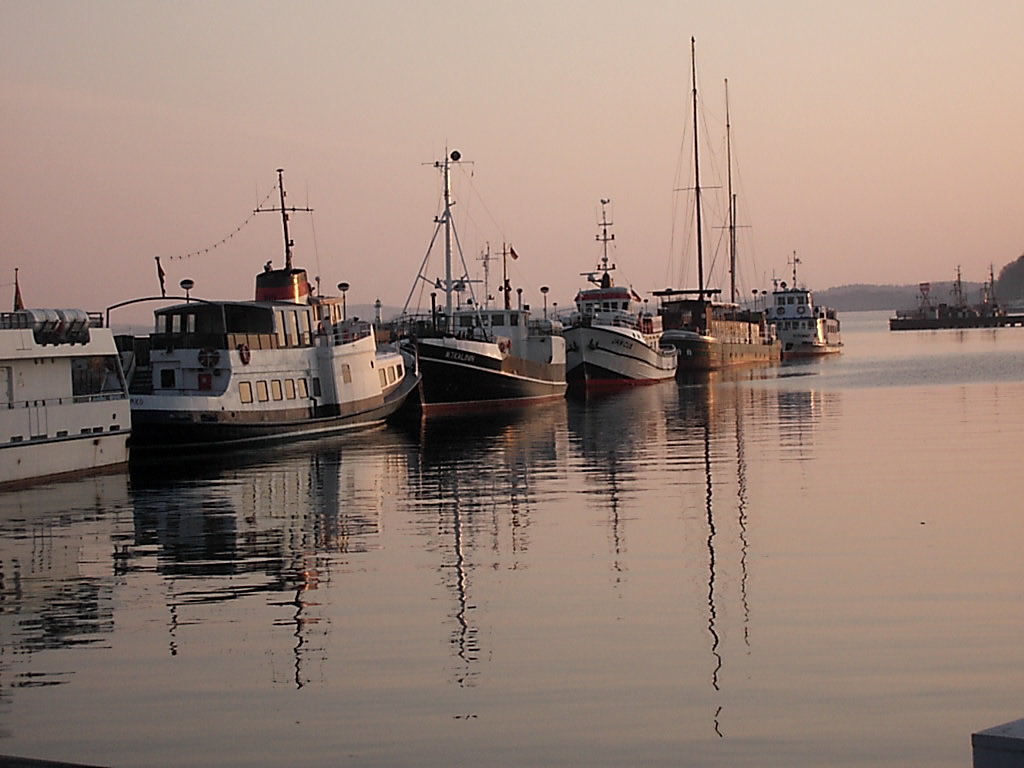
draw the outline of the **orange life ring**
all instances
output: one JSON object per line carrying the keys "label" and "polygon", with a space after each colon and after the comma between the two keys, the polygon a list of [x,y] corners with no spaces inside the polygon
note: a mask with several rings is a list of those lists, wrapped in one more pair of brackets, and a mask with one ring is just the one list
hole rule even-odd
{"label": "orange life ring", "polygon": [[248,365],[250,361],[251,357],[251,353],[248,345],[244,343],[237,345],[237,349],[239,353],[240,359],[243,365]]}

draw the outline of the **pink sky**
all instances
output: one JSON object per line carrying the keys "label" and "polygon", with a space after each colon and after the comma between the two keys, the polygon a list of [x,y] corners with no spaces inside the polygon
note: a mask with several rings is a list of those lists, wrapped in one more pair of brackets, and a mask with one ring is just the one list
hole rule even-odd
{"label": "pink sky", "polygon": [[[595,238],[601,198],[612,199],[618,281],[641,291],[696,284],[692,233],[683,231],[685,196],[673,190],[688,185],[690,122],[689,39],[696,37],[698,81],[708,139],[720,152],[724,144],[724,78],[728,78],[740,225],[740,285],[744,295],[790,273],[786,257],[798,251],[801,278],[812,287],[952,279],[959,264],[965,279],[978,281],[1024,252],[1024,65],[1020,45],[1024,4],[1016,0],[969,2],[610,2],[594,1],[458,2],[69,2],[0,0],[0,85],[3,182],[0,186],[0,284],[8,296],[15,266],[28,304],[101,309],[117,301],[158,292],[154,256],[161,255],[170,286],[189,276],[203,298],[250,299],[254,274],[268,258],[281,262],[280,222],[275,216],[258,216],[220,247],[187,259],[175,258],[219,244],[247,220],[284,169],[290,204],[314,207],[315,214],[292,216],[296,261],[329,286],[348,281],[350,302],[403,304],[432,235],[440,184],[430,164],[449,146],[474,163],[456,178],[458,228],[475,277],[481,248],[511,242],[520,255],[510,275],[526,300],[540,307],[539,285],[550,285],[549,301],[567,306],[600,255]],[[719,186],[710,153],[701,160],[703,185]],[[726,285],[720,256],[709,283]]]}

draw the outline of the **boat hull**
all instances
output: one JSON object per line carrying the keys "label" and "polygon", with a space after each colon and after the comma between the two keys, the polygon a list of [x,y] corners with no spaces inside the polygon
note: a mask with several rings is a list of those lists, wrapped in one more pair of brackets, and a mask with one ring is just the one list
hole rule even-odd
{"label": "boat hull", "polygon": [[415,346],[418,369],[421,376],[419,406],[425,414],[445,412],[474,410],[498,407],[511,408],[563,399],[567,388],[565,364],[540,362],[501,353],[496,344],[450,338],[420,339]]}
{"label": "boat hull", "polygon": [[672,345],[678,350],[679,356],[678,372],[682,374],[698,371],[715,371],[733,367],[767,365],[779,362],[782,357],[782,345],[776,341],[771,343],[755,342],[725,342],[713,337],[686,332],[680,334],[667,330],[663,338],[663,343]]}
{"label": "boat hull", "polygon": [[783,359],[787,361],[805,359],[813,359],[830,356],[842,352],[842,346],[838,344],[814,344],[810,343],[796,344],[790,344],[786,343],[783,349]]}
{"label": "boat hull", "polygon": [[567,353],[567,375],[570,391],[591,391],[610,390],[655,383],[671,379],[676,375],[677,355],[674,350],[670,351],[653,347],[615,329],[596,326],[577,326],[566,331]]}
{"label": "boat hull", "polygon": [[117,471],[125,467],[128,462],[128,446],[129,432],[101,433],[6,444],[0,447],[0,488],[16,487],[48,480]]}

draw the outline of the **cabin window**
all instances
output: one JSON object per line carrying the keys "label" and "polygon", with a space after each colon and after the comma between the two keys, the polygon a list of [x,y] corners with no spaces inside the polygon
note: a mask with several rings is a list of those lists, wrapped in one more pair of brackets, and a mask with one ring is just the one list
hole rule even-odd
{"label": "cabin window", "polygon": [[267,382],[262,380],[256,382],[257,399],[261,402],[267,402],[269,399],[269,394]]}
{"label": "cabin window", "polygon": [[287,346],[287,339],[285,329],[284,313],[281,309],[275,312],[276,318],[276,328],[278,347],[281,348]]}
{"label": "cabin window", "polygon": [[498,313],[491,316],[491,326],[501,326],[505,325],[505,320],[503,314]]}
{"label": "cabin window", "polygon": [[459,317],[459,323],[460,327],[467,328],[472,328],[474,325],[474,317],[470,315],[463,315]]}
{"label": "cabin window", "polygon": [[281,380],[271,380],[271,390],[272,396],[275,401],[279,401],[283,399],[283,391],[282,384]]}
{"label": "cabin window", "polygon": [[803,295],[802,295],[798,297],[798,301],[797,303],[802,305],[807,303],[807,297]]}
{"label": "cabin window", "polygon": [[297,387],[298,397],[302,399],[307,399],[309,395],[308,394],[307,381],[303,378],[297,379]]}
{"label": "cabin window", "polygon": [[170,322],[170,327],[169,332],[175,334],[181,333],[181,315],[174,314],[169,316]]}
{"label": "cabin window", "polygon": [[777,298],[776,296],[776,301],[777,305],[782,306],[784,306],[786,302],[785,301],[785,297],[783,296],[778,296]]}
{"label": "cabin window", "polygon": [[310,312],[306,311],[301,313],[301,317],[302,345],[310,345],[312,342],[312,330]]}
{"label": "cabin window", "polygon": [[320,380],[317,376],[312,379],[312,391],[314,397],[321,397],[321,387]]}
{"label": "cabin window", "polygon": [[243,381],[239,383],[239,391],[240,401],[243,403],[253,403],[253,392],[251,383],[247,381]]}
{"label": "cabin window", "polygon": [[789,305],[793,305],[795,303],[795,299],[792,295],[787,297],[787,302]]}
{"label": "cabin window", "polygon": [[347,384],[352,384],[352,378],[351,369],[348,363],[342,363],[342,374],[343,382]]}
{"label": "cabin window", "polygon": [[165,368],[161,370],[160,379],[160,386],[163,388],[175,388],[175,370],[171,368]]}
{"label": "cabin window", "polygon": [[395,368],[390,366],[387,370],[387,376],[389,384],[393,384],[396,379]]}
{"label": "cabin window", "polygon": [[286,379],[285,382],[285,395],[287,399],[292,400],[296,399],[296,394],[295,381],[292,379]]}
{"label": "cabin window", "polygon": [[401,378],[403,375],[403,365],[400,361],[396,366],[395,368],[398,378]]}
{"label": "cabin window", "polygon": [[519,317],[518,313],[511,313],[509,320],[510,320],[509,325],[512,326],[519,326]]}
{"label": "cabin window", "polygon": [[286,336],[290,341],[290,345],[298,345],[301,343],[299,335],[298,312],[293,310],[287,313],[287,320],[288,324],[286,330]]}
{"label": "cabin window", "polygon": [[386,373],[384,369],[380,369],[379,372],[380,382],[380,386],[383,388],[387,386],[387,380]]}

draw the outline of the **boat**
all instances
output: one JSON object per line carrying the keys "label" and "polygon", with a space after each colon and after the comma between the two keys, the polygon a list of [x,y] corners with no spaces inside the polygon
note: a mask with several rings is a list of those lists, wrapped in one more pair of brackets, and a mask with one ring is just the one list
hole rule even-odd
{"label": "boat", "polygon": [[580,273],[598,287],[580,290],[575,297],[575,309],[565,333],[567,348],[567,375],[570,391],[588,393],[654,383],[674,378],[678,359],[676,348],[662,346],[662,317],[647,310],[647,305],[631,287],[615,285],[611,273],[616,266],[609,263],[608,247],[615,237],[608,230],[612,223],[607,219],[607,205],[611,201],[603,198],[600,231],[597,238],[602,244],[602,256],[596,272]]}
{"label": "boat", "polygon": [[47,478],[115,470],[127,464],[131,426],[128,392],[111,329],[102,326],[102,316],[79,309],[18,309],[9,313],[0,313],[0,487],[28,484]]}
{"label": "boat", "polygon": [[691,37],[691,62],[692,72],[694,179],[698,289],[679,289],[669,288],[653,292],[660,300],[659,313],[663,320],[664,332],[662,343],[674,346],[679,352],[679,374],[716,370],[734,366],[771,364],[781,360],[781,346],[763,312],[753,308],[743,308],[736,302],[736,246],[735,197],[732,192],[731,147],[731,125],[728,115],[728,95],[726,90],[726,112],[727,144],[730,148],[728,161],[729,243],[731,287],[729,303],[720,300],[722,290],[705,286],[702,229],[702,193],[699,170],[697,93],[695,63],[695,41]]}
{"label": "boat", "polygon": [[996,301],[994,270],[990,265],[989,282],[984,286],[982,300],[976,304],[969,304],[965,298],[959,265],[951,291],[953,302],[933,302],[930,282],[919,283],[918,306],[913,310],[898,310],[889,321],[889,330],[930,330],[1009,327],[1024,327],[1024,312]]}
{"label": "boat", "polygon": [[254,301],[215,301],[191,297],[192,281],[182,281],[186,301],[154,311],[155,330],[147,336],[118,338],[129,386],[133,427],[132,446],[145,449],[211,446],[319,436],[380,425],[399,410],[420,381],[396,346],[377,342],[374,324],[347,315],[345,297],[348,284],[340,283],[341,297],[323,296],[309,284],[305,270],[293,266],[287,214],[302,209],[286,206],[282,169],[278,169],[279,208],[257,208],[255,212],[281,212],[284,231],[284,267],[276,270],[269,261],[257,275]]}
{"label": "boat", "polygon": [[772,295],[772,307],[769,313],[769,321],[774,327],[782,346],[783,360],[813,358],[838,353],[842,350],[840,323],[835,309],[816,305],[811,291],[797,283],[797,266],[800,261],[794,252],[792,263],[792,286],[783,281],[776,281]]}
{"label": "boat", "polygon": [[[461,153],[455,150],[433,164],[443,178],[443,212],[438,218],[431,244],[400,316],[391,324],[394,335],[401,340],[411,366],[415,365],[421,378],[417,403],[423,416],[503,408],[516,408],[563,399],[566,391],[566,346],[561,322],[545,310],[542,317],[535,317],[522,301],[522,289],[517,289],[518,305],[512,306],[512,288],[507,275],[507,257],[518,258],[513,248],[504,249],[505,278],[501,290],[504,295],[503,307],[490,307],[490,297],[477,301],[460,246],[462,276],[454,277],[452,241],[459,241],[452,217],[451,166],[461,161]],[[444,307],[436,306],[436,293],[431,292],[430,314],[409,312],[413,296],[422,281],[443,293]],[[442,230],[444,234],[444,278],[429,279],[425,274],[432,248]]]}

